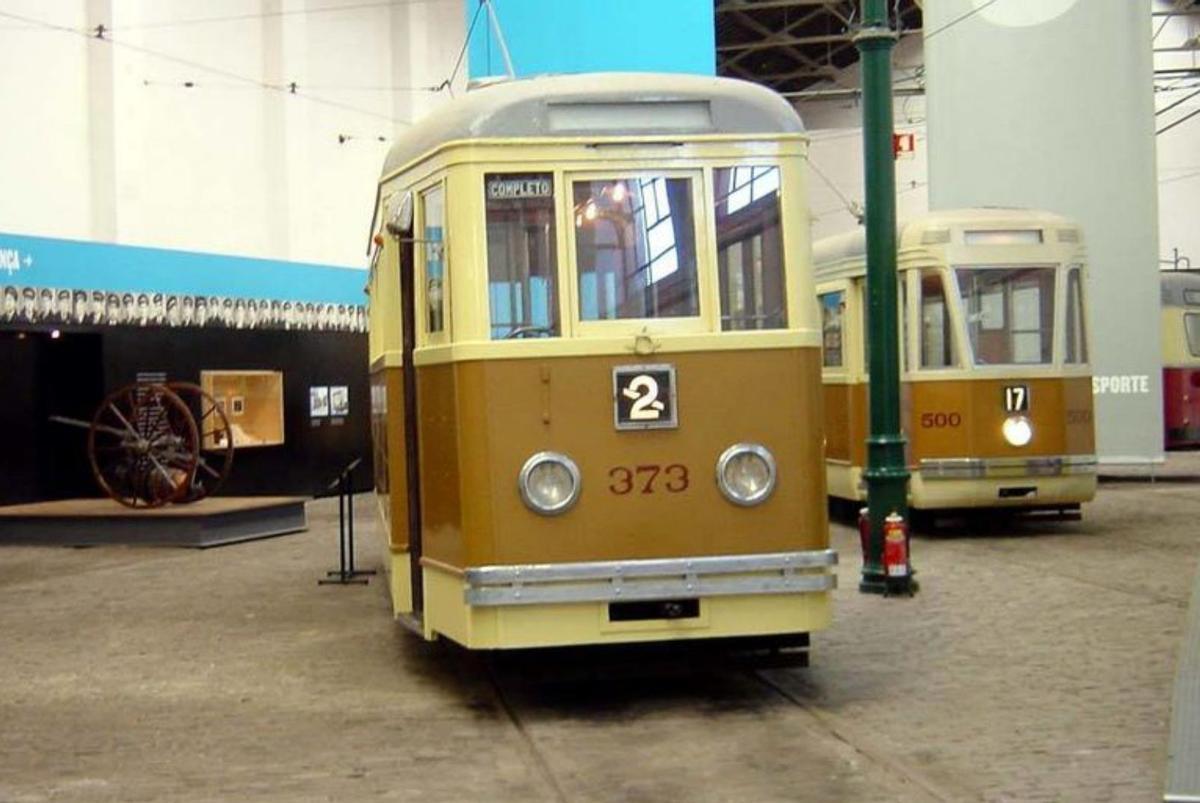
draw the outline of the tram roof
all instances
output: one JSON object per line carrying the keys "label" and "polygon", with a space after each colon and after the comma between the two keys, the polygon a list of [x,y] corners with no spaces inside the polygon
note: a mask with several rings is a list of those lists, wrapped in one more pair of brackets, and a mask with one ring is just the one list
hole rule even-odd
{"label": "tram roof", "polygon": [[[975,207],[968,208],[930,211],[897,225],[897,244],[899,249],[922,245],[922,234],[930,230],[974,227],[1000,229],[1009,228],[1040,228],[1077,229],[1077,223],[1061,215],[1041,210],[1012,207]],[[816,241],[813,245],[813,264],[819,266],[864,256],[866,252],[866,236],[864,227],[860,226],[853,230]]]}
{"label": "tram roof", "polygon": [[388,153],[383,170],[385,177],[444,143],[457,140],[553,137],[688,136],[711,134],[768,135],[802,133],[805,127],[795,110],[782,97],[761,85],[736,79],[692,75],[645,73],[607,73],[545,76],[501,82],[474,89],[442,105],[399,137]]}
{"label": "tram roof", "polygon": [[1197,294],[1200,289],[1200,271],[1182,270],[1169,270],[1160,272],[1161,282],[1161,302],[1163,306],[1195,306]]}

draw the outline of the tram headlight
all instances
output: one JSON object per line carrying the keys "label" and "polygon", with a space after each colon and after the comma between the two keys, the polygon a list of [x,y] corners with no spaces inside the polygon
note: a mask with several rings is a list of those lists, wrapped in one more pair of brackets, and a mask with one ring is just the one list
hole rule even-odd
{"label": "tram headlight", "polygon": [[528,459],[520,471],[518,484],[522,499],[531,510],[544,515],[557,515],[570,509],[578,499],[581,485],[579,469],[569,457],[555,452],[539,452]]}
{"label": "tram headlight", "polygon": [[1029,444],[1033,436],[1033,429],[1030,421],[1025,416],[1009,416],[1002,425],[1002,434],[1006,441],[1014,447],[1022,447]]}
{"label": "tram headlight", "polygon": [[717,483],[722,493],[729,501],[742,506],[753,506],[765,501],[772,493],[776,483],[776,462],[771,452],[762,445],[750,443],[739,443],[728,448],[718,459],[716,469]]}

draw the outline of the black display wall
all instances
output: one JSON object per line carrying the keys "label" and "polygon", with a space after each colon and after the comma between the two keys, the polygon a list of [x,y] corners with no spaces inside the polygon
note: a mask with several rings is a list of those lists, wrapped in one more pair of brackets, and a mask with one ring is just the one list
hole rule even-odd
{"label": "black display wall", "polygon": [[[86,431],[47,422],[48,415],[59,414],[89,419],[106,392],[136,381],[139,373],[163,373],[169,379],[199,382],[201,370],[270,370],[283,372],[285,442],[281,445],[238,449],[230,478],[221,495],[306,495],[323,493],[325,485],[354,457],[370,458],[370,407],[366,334],[357,332],[134,327],[109,327],[88,330],[63,328],[58,338],[52,338],[48,329],[0,330],[0,431],[6,434],[0,449],[0,504],[97,495],[85,454]],[[341,418],[310,418],[309,386],[348,386],[350,412]],[[355,490],[372,488],[371,459],[364,459],[355,475]]]}

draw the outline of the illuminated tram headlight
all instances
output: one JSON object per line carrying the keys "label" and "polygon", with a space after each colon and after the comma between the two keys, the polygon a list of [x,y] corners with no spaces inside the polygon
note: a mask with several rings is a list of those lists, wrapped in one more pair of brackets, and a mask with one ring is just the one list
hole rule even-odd
{"label": "illuminated tram headlight", "polygon": [[776,462],[770,451],[759,444],[739,443],[728,448],[718,459],[716,469],[717,483],[724,496],[733,503],[744,506],[756,505],[764,501],[771,495],[776,483]]}
{"label": "illuminated tram headlight", "polygon": [[1033,429],[1029,420],[1023,416],[1009,416],[1002,425],[1002,433],[1006,441],[1014,447],[1022,447],[1029,444],[1033,435]]}
{"label": "illuminated tram headlight", "polygon": [[544,515],[555,515],[565,512],[575,504],[579,496],[581,486],[579,469],[569,457],[555,452],[539,452],[528,459],[520,471],[518,484],[522,499],[531,510]]}

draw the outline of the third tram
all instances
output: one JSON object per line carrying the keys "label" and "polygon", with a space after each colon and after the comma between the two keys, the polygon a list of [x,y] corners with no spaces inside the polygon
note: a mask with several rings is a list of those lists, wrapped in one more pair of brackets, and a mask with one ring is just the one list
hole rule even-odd
{"label": "third tram", "polygon": [[1192,448],[1200,445],[1200,273],[1189,271],[1166,271],[1161,274],[1162,297],[1163,393],[1165,437],[1164,444],[1167,449]]}

